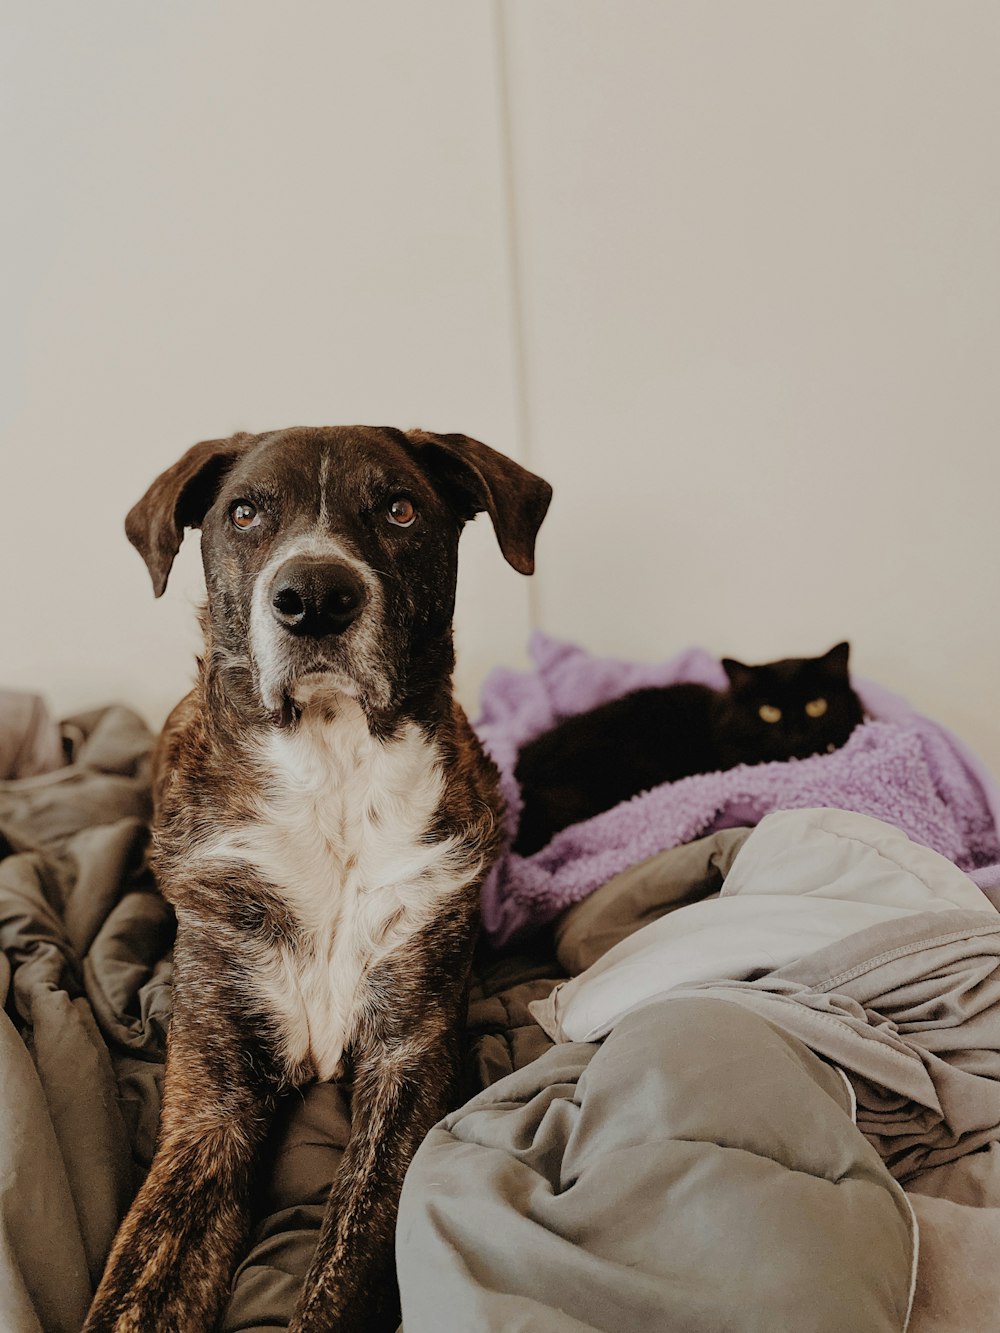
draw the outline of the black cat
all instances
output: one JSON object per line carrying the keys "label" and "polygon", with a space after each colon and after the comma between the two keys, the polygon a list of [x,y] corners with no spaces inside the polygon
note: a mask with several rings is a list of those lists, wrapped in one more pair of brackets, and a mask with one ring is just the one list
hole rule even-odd
{"label": "black cat", "polygon": [[849,644],[844,641],[819,658],[789,659],[753,667],[728,658],[721,661],[730,682],[728,691],[691,683],[640,689],[582,714],[571,716],[521,748],[515,772],[525,805],[513,851],[528,856],[541,848],[561,829],[591,817],[658,785],[696,774],[832,751],[842,746],[863,718],[863,708],[848,679]]}

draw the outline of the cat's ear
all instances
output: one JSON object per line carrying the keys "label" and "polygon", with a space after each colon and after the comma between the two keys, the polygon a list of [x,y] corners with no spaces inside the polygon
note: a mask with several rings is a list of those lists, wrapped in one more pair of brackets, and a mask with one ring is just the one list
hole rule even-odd
{"label": "cat's ear", "polygon": [[729,680],[731,688],[739,690],[750,685],[755,675],[755,669],[737,660],[729,658],[722,658],[721,664]]}
{"label": "cat's ear", "polygon": [[832,648],[826,653],[819,660],[834,673],[841,675],[846,679],[848,675],[848,667],[850,648],[849,642],[843,641]]}

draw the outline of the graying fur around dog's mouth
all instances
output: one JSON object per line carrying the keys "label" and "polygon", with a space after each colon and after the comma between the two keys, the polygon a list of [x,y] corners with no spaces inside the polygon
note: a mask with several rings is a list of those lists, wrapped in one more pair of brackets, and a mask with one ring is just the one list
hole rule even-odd
{"label": "graying fur around dog's mouth", "polygon": [[294,727],[301,717],[304,710],[314,703],[320,703],[328,708],[335,707],[338,697],[351,699],[363,703],[364,695],[358,683],[341,669],[331,664],[313,664],[286,683],[277,707],[270,710],[271,720],[278,729],[288,729]]}

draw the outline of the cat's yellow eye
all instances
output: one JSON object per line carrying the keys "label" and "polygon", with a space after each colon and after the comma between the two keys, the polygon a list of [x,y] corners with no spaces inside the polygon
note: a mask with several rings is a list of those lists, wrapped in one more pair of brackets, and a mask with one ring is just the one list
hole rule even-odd
{"label": "cat's yellow eye", "polygon": [[828,704],[825,698],[821,697],[806,703],[805,707],[805,711],[810,718],[817,719],[823,716],[828,711]]}
{"label": "cat's yellow eye", "polygon": [[762,704],[759,709],[759,715],[762,720],[767,723],[774,724],[780,721],[782,717],[782,712],[780,708],[769,704]]}

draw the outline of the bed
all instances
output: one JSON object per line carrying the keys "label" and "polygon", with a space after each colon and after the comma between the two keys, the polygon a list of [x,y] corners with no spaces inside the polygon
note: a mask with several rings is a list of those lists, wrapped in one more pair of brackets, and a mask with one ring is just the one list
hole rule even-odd
{"label": "bed", "polygon": [[[920,725],[896,813],[817,800],[762,811],[743,790],[701,827],[675,820],[683,836],[640,840],[602,815],[525,872],[507,858],[491,881],[470,995],[466,1060],[456,1110],[425,1139],[406,1178],[397,1233],[397,1265],[406,1333],[444,1329],[910,1330],[965,1333],[997,1328],[1000,1290],[994,1259],[1000,1235],[1000,920],[994,906],[995,791],[975,759]],[[128,708],[112,707],[69,720],[73,761],[48,773],[0,783],[0,986],[6,1001],[0,1032],[0,1323],[10,1333],[78,1331],[116,1229],[153,1155],[170,1006],[173,921],[147,870],[150,733]],[[253,1227],[221,1327],[230,1331],[286,1328],[350,1128],[350,1088],[324,1083],[288,1101],[276,1121],[255,1193]],[[521,736],[571,702],[621,689],[622,664],[601,663],[550,641],[537,642],[535,671],[496,678],[481,733],[504,772]],[[930,780],[940,804],[928,830],[906,827]],[[711,671],[702,657],[687,655],[687,671]],[[963,798],[949,803],[950,783],[962,781]],[[879,725],[911,726],[899,711]]]}

